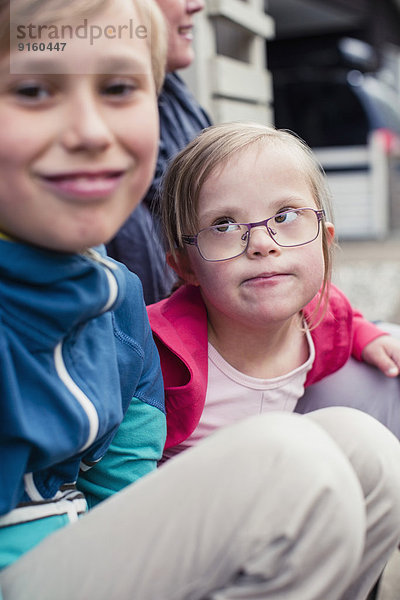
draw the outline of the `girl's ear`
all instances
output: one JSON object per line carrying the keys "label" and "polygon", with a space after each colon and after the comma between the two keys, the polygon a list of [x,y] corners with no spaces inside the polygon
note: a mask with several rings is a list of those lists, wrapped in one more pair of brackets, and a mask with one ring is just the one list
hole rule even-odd
{"label": "girl's ear", "polygon": [[328,244],[330,245],[334,242],[335,234],[335,228],[332,222],[325,222],[325,227],[327,236]]}
{"label": "girl's ear", "polygon": [[166,256],[166,260],[168,264],[177,274],[185,283],[197,286],[199,285],[197,278],[193,270],[187,251],[179,248],[175,253],[175,257],[171,252],[167,252]]}

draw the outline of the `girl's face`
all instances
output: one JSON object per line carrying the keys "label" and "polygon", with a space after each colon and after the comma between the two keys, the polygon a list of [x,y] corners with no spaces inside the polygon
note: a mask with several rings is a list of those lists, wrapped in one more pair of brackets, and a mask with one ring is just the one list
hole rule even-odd
{"label": "girl's face", "polygon": [[167,68],[169,72],[179,69],[188,67],[192,62],[194,58],[194,52],[192,47],[193,35],[193,15],[204,9],[204,0],[156,0],[164,15],[168,26],[168,45]]}
{"label": "girl's face", "polygon": [[[142,198],[151,180],[157,151],[158,123],[156,96],[151,67],[151,58],[147,41],[136,36],[130,37],[123,34],[112,38],[103,34],[90,45],[88,39],[67,39],[64,51],[14,51],[11,57],[14,70],[20,66],[23,72],[43,74],[10,74],[8,57],[3,58],[0,65],[0,231],[32,244],[61,251],[75,252],[108,241]],[[114,0],[110,8],[93,18],[97,26],[111,35],[110,25],[140,21],[131,0]]]}
{"label": "girl's face", "polygon": [[[178,259],[181,272],[185,280],[200,287],[207,308],[210,324],[240,324],[244,327],[259,329],[271,323],[285,322],[298,313],[317,293],[322,284],[324,273],[321,233],[314,241],[304,246],[284,248],[277,245],[269,235],[264,226],[251,229],[249,246],[245,253],[235,258],[220,262],[209,262],[203,259],[195,246],[187,246]],[[222,168],[212,174],[201,189],[198,206],[198,230],[223,222],[249,223],[261,221],[284,209],[308,207],[317,209],[309,186],[299,164],[298,158],[282,146],[272,144],[268,146],[252,146],[239,153]],[[333,224],[327,223],[328,234],[333,237]]]}

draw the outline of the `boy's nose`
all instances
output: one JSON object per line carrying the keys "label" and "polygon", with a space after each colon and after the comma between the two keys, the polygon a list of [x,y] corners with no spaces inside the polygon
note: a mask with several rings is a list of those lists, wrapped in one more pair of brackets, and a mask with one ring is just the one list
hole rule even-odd
{"label": "boy's nose", "polygon": [[110,128],[100,108],[95,101],[88,98],[80,98],[70,104],[64,125],[64,130],[62,138],[63,144],[70,151],[82,151],[99,152],[105,149],[111,144],[113,136]]}
{"label": "boy's nose", "polygon": [[251,229],[249,233],[250,237],[247,252],[249,256],[266,256],[272,253],[276,254],[280,254],[281,250],[280,246],[273,240],[265,226],[259,226]]}

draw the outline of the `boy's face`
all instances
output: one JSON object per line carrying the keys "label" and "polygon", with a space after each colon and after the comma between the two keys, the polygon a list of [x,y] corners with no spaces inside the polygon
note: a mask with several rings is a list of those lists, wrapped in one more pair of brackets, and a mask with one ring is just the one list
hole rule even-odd
{"label": "boy's face", "polygon": [[[27,51],[15,50],[10,57],[16,62],[25,61],[24,70],[44,74],[10,74],[8,56],[0,62],[0,231],[23,241],[59,251],[74,252],[108,241],[142,198],[152,178],[157,151],[158,133],[158,118],[155,89],[151,68],[151,58],[147,41],[137,36],[123,35],[112,37],[114,30],[108,28],[109,37],[103,35],[90,44],[88,39],[65,39],[65,50]],[[141,24],[131,0],[113,0],[110,8],[92,19],[104,32],[109,24]],[[45,39],[43,35],[39,42],[55,44],[56,40]],[[83,23],[82,19],[69,23],[75,27]],[[40,67],[31,67],[34,60]]]}

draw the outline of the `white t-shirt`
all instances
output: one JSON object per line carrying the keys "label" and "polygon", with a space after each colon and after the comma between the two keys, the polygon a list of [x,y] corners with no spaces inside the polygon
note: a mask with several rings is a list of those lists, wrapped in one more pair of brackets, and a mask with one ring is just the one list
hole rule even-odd
{"label": "white t-shirt", "polygon": [[196,444],[204,437],[208,436],[216,430],[250,416],[271,411],[293,411],[299,398],[304,394],[304,385],[307,374],[313,364],[315,356],[315,349],[309,330],[305,324],[309,352],[309,356],[305,363],[284,375],[269,379],[263,379],[252,377],[242,373],[227,363],[212,345],[208,343],[208,384],[204,409],[200,420],[194,432],[181,444],[167,450],[164,454],[164,458],[170,458],[183,450]]}

